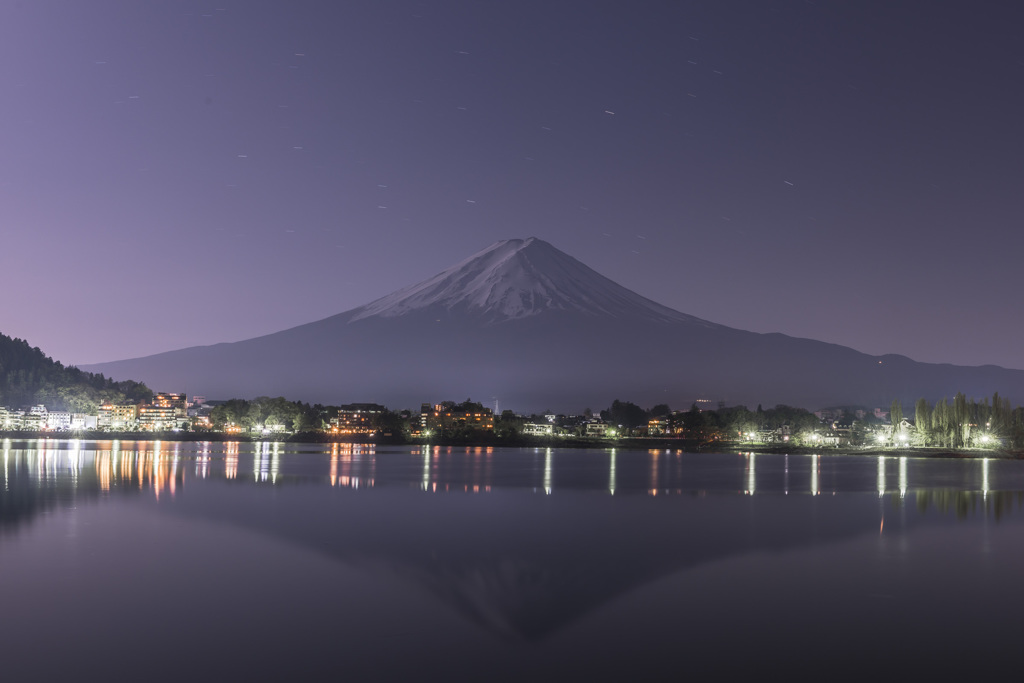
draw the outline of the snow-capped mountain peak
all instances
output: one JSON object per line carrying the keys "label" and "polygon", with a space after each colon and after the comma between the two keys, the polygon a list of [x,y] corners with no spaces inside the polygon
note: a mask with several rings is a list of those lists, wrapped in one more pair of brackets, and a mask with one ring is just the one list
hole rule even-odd
{"label": "snow-capped mountain peak", "polygon": [[617,284],[544,241],[533,237],[526,239],[513,239],[500,241],[425,281],[402,289],[353,311],[350,321],[376,317],[391,318],[429,309],[462,312],[494,322],[535,316],[548,311],[569,311],[587,315],[617,318],[642,318],[661,321],[686,321],[712,325],[649,300]]}

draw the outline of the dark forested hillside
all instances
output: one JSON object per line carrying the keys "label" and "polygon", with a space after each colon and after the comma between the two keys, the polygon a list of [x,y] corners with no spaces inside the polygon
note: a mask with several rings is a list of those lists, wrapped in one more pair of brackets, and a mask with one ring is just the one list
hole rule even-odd
{"label": "dark forested hillside", "polygon": [[104,401],[121,402],[126,401],[137,402],[152,398],[152,391],[142,383],[129,380],[116,382],[101,375],[82,371],[74,367],[66,367],[45,355],[39,348],[30,347],[26,341],[0,334],[0,405],[14,408],[42,403],[52,410],[65,410],[73,412],[95,413],[96,407]]}

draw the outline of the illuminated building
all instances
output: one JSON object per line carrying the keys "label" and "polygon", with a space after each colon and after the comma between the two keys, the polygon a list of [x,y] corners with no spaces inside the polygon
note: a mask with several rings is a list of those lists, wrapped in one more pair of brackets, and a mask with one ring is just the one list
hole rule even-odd
{"label": "illuminated building", "polygon": [[380,419],[386,409],[384,406],[371,403],[355,403],[340,406],[337,417],[330,419],[333,431],[343,434],[371,434],[378,430],[380,423]]}
{"label": "illuminated building", "polygon": [[494,416],[492,411],[478,403],[467,401],[461,404],[446,401],[440,404],[421,404],[421,426],[424,431],[441,432],[465,429],[476,431],[494,431]]}
{"label": "illuminated building", "polygon": [[173,408],[177,417],[185,417],[187,410],[187,402],[185,394],[160,392],[155,395],[151,402],[151,406],[166,408]]}
{"label": "illuminated building", "polygon": [[176,414],[176,409],[167,405],[143,405],[138,407],[138,424],[140,429],[147,431],[160,431],[172,429],[176,427],[178,423],[178,417]]}
{"label": "illuminated building", "polygon": [[97,428],[114,431],[133,430],[137,427],[138,407],[134,404],[104,404],[99,406],[97,418]]}
{"label": "illuminated building", "polygon": [[20,415],[20,425],[16,428],[25,431],[41,431],[45,425],[45,420],[44,416],[38,413],[32,413]]}
{"label": "illuminated building", "polygon": [[71,412],[55,411],[47,412],[46,419],[46,427],[48,430],[61,431],[71,430],[72,416]]}
{"label": "illuminated building", "polygon": [[528,436],[552,436],[555,432],[555,428],[553,424],[547,423],[543,423],[539,424],[535,423],[525,423],[522,428],[522,434]]}
{"label": "illuminated building", "polygon": [[649,420],[648,425],[648,436],[655,436],[668,435],[673,433],[673,424],[671,419],[667,418],[658,418]]}
{"label": "illuminated building", "polygon": [[5,407],[0,407],[0,430],[17,430],[21,429],[21,420],[23,415],[23,411],[19,411],[11,410]]}
{"label": "illuminated building", "polygon": [[97,429],[97,416],[80,413],[73,413],[71,416],[70,430],[90,430]]}
{"label": "illuminated building", "polygon": [[185,394],[160,392],[155,394],[150,404],[139,405],[138,414],[138,420],[140,429],[148,431],[161,431],[179,428],[187,419],[187,400]]}

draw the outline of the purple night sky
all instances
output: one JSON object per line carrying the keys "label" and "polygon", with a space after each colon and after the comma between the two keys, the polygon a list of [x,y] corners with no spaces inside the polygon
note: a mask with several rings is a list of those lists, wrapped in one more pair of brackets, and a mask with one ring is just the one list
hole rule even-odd
{"label": "purple night sky", "polygon": [[8,0],[0,4],[0,76],[4,85],[0,145],[0,332],[27,340],[64,363],[100,362],[261,335],[345,311],[436,273],[499,239],[538,236],[636,292],[684,312],[738,328],[822,339],[872,353],[902,353],[918,360],[1024,368],[1023,326],[1016,275],[1024,246],[1024,10],[1010,2],[746,1],[559,2],[526,0],[283,2],[256,1]]}

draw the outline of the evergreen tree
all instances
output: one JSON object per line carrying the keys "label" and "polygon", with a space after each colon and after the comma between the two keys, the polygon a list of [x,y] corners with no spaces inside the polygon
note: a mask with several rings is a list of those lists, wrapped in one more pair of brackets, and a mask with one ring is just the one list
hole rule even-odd
{"label": "evergreen tree", "polygon": [[930,444],[931,434],[932,429],[931,425],[932,417],[931,410],[926,399],[921,398],[916,402],[915,409],[915,422],[920,441],[924,445]]}
{"label": "evergreen tree", "polygon": [[970,439],[971,417],[971,411],[966,398],[963,393],[958,392],[954,398],[953,405],[952,428],[953,426],[953,437],[951,446],[954,448],[963,448],[968,444]]}
{"label": "evergreen tree", "polygon": [[899,436],[901,427],[900,426],[903,419],[903,413],[902,406],[898,399],[894,400],[890,408],[890,419],[893,429],[893,440],[896,441]]}

